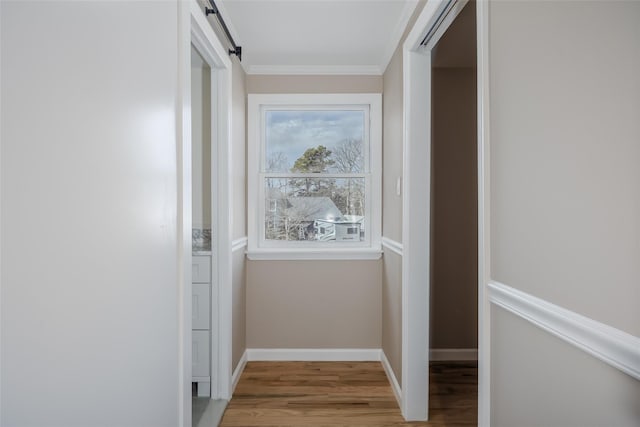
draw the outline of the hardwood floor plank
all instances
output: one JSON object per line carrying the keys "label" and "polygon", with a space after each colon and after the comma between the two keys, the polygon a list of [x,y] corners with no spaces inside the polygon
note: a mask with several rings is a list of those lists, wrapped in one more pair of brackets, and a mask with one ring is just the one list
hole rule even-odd
{"label": "hardwood floor plank", "polygon": [[234,395],[225,412],[221,427],[320,426],[366,427],[377,426],[399,427],[404,426],[433,426],[444,427],[477,425],[477,364],[465,362],[434,362],[431,367],[430,422],[408,423],[403,419],[383,368],[379,362],[249,362],[242,374]]}

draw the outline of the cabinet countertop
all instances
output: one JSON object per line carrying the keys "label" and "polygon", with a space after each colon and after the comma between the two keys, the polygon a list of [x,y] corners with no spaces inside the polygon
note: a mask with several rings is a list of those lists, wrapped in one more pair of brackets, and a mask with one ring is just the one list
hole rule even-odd
{"label": "cabinet countertop", "polygon": [[195,256],[212,255],[212,251],[210,250],[193,250],[192,252],[192,256]]}

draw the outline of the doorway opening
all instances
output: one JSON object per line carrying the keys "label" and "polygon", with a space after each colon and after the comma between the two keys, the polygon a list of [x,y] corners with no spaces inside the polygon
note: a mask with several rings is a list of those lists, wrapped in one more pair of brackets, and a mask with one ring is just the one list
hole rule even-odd
{"label": "doorway opening", "polygon": [[231,394],[231,255],[230,172],[228,162],[230,149],[231,79],[232,65],[227,51],[220,42],[199,4],[195,2],[180,3],[180,75],[179,98],[181,113],[177,119],[179,139],[178,153],[180,210],[178,220],[181,243],[179,248],[180,282],[181,293],[179,310],[181,333],[179,356],[180,426],[216,425]]}
{"label": "doorway opening", "polygon": [[212,279],[216,262],[212,262],[214,242],[211,237],[218,234],[212,225],[212,157],[211,153],[213,128],[212,111],[212,69],[192,43],[191,48],[191,118],[192,232],[192,322],[191,326],[192,342],[192,426],[198,426],[203,417],[211,417],[211,412],[218,406],[212,398],[212,385],[215,380],[215,373],[212,368],[217,363],[216,356],[217,337],[213,334],[212,321],[214,316],[212,300],[215,296],[212,291]]}
{"label": "doorway opening", "polygon": [[403,304],[402,385],[403,392],[402,411],[407,421],[422,421],[429,419],[429,363],[431,355],[437,359],[478,359],[478,425],[486,425],[488,418],[489,367],[488,362],[488,301],[484,288],[488,271],[487,245],[488,217],[485,188],[488,184],[486,161],[486,128],[488,108],[487,3],[464,0],[437,0],[427,3],[403,45],[405,130],[404,153],[403,245],[404,249],[402,283]]}
{"label": "doorway opening", "polygon": [[[478,263],[477,108],[476,29],[475,2],[470,1],[462,9],[431,50],[431,189],[430,212],[430,355],[431,402],[430,419],[443,406],[477,414],[477,394],[478,302],[477,293]],[[450,392],[445,395],[434,390],[443,380]]]}

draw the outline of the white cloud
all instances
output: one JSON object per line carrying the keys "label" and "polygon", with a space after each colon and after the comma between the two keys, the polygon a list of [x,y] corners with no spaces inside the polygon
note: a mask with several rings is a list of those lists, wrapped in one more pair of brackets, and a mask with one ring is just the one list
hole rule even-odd
{"label": "white cloud", "polygon": [[266,150],[267,158],[276,153],[281,152],[287,157],[288,161],[287,171],[293,164],[307,149],[323,145],[332,151],[338,143],[348,138],[363,140],[364,124],[364,115],[363,111],[353,110],[297,111],[283,111],[273,110],[267,112],[266,123],[267,146]]}

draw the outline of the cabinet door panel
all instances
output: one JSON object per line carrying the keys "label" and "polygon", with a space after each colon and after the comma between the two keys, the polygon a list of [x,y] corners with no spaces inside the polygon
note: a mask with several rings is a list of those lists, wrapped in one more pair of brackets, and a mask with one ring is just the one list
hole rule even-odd
{"label": "cabinet door panel", "polygon": [[194,283],[192,286],[192,329],[210,329],[210,285],[205,283],[205,284]]}
{"label": "cabinet door panel", "polygon": [[210,367],[209,354],[209,331],[192,331],[192,377],[206,377],[210,375],[209,365]]}
{"label": "cabinet door panel", "polygon": [[192,283],[209,283],[211,280],[211,256],[192,256]]}

